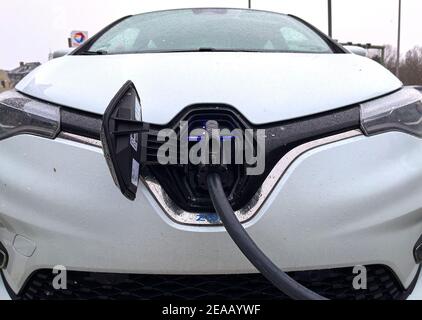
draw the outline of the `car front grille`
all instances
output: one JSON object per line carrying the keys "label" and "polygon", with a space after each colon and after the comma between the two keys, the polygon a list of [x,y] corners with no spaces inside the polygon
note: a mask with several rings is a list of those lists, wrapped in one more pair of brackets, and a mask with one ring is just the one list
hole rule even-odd
{"label": "car front grille", "polygon": [[[234,108],[228,105],[201,104],[185,108],[171,123],[164,125],[149,124],[149,133],[143,137],[146,148],[143,170],[141,170],[141,176],[145,179],[152,175],[159,183],[167,195],[178,208],[191,213],[214,213],[215,209],[209,196],[209,192],[201,165],[188,164],[184,165],[161,165],[158,158],[159,150],[165,142],[159,142],[157,138],[158,132],[164,129],[171,128],[178,134],[179,143],[184,140],[180,126],[181,121],[189,124],[188,133],[195,129],[205,130],[208,121],[213,121],[217,123],[219,129],[231,132],[238,129],[243,133],[247,130],[260,130],[265,133],[265,148],[263,148],[265,163],[265,171],[259,175],[247,175],[247,168],[251,168],[244,160],[242,164],[236,164],[236,139],[231,139],[231,164],[227,165],[221,177],[229,201],[235,212],[245,208],[259,191],[262,185],[273,169],[288,152],[303,144],[340,133],[360,129],[360,107],[354,106],[308,117],[262,125],[255,125],[251,123]],[[188,149],[192,148],[197,142],[190,142]],[[178,161],[175,162],[181,163],[179,147]],[[258,144],[255,136],[253,144]],[[242,147],[243,157],[245,152],[243,145]],[[244,135],[240,142],[244,143]]]}
{"label": "car front grille", "polygon": [[[187,275],[168,276],[164,275],[134,275],[79,272],[67,272],[67,290],[54,290],[52,283],[55,276],[51,270],[40,270],[32,275],[23,290],[15,298],[19,300],[164,300],[172,299],[181,300],[284,300],[288,298],[279,291],[260,274],[236,275],[203,275],[199,276]],[[355,276],[352,268],[348,268],[290,273],[291,276],[305,286],[330,299],[351,300],[402,300],[407,298],[413,288],[406,291],[401,285],[391,270],[384,266],[367,266],[368,283],[367,290],[354,290],[352,283]]]}

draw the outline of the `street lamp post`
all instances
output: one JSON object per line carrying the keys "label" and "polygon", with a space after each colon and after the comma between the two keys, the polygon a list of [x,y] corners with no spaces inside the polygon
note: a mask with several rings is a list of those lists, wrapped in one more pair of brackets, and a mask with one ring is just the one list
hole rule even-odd
{"label": "street lamp post", "polygon": [[396,76],[399,77],[400,73],[400,62],[401,44],[401,25],[402,5],[401,0],[399,0],[398,22],[398,36],[397,51],[396,70]]}
{"label": "street lamp post", "polygon": [[328,0],[328,32],[330,37],[334,36],[332,34],[332,0]]}

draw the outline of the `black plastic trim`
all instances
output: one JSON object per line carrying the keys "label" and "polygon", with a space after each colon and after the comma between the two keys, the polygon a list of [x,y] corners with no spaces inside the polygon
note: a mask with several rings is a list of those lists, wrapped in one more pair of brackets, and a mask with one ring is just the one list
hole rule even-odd
{"label": "black plastic trim", "polygon": [[7,250],[3,245],[0,241],[0,250],[4,253],[4,257],[1,258],[5,260],[4,261],[2,264],[0,259],[0,266],[3,266],[3,270],[5,267],[6,269],[8,264],[9,258],[8,252]]}
{"label": "black plastic trim", "polygon": [[[345,107],[308,116],[282,121],[263,124],[254,124],[247,119],[235,108],[229,105],[219,104],[197,104],[186,107],[175,116],[173,120],[163,125],[152,125],[156,128],[172,128],[178,125],[179,120],[184,118],[193,111],[209,110],[215,108],[222,108],[230,111],[237,115],[249,128],[270,130],[276,127],[283,127],[287,130],[289,134],[284,133],[284,139],[290,142],[298,138],[305,139],[311,136],[321,137],[326,135],[326,133],[338,133],[353,129],[360,129],[360,106],[354,106]],[[62,131],[100,140],[101,128],[103,117],[99,115],[78,110],[66,107],[61,107],[61,125]],[[323,126],[325,130],[320,130]],[[301,130],[297,127],[300,126]]]}
{"label": "black plastic trim", "polygon": [[[22,295],[25,294],[25,290],[34,276],[46,269],[39,269],[32,272],[24,282],[22,287],[17,294],[15,293],[6,280],[4,274],[0,272],[2,278],[7,292],[12,300],[21,300]],[[395,272],[391,268],[384,266],[386,270],[389,270],[394,278],[398,281],[398,284],[403,291],[403,293],[399,299],[405,300],[412,294],[418,282],[420,276],[421,268],[419,268],[418,272],[412,282],[410,286],[406,289],[404,287],[402,283]],[[315,270],[316,272],[320,271],[333,270],[337,270],[328,268],[321,270]],[[236,276],[240,274],[227,274],[227,276]],[[130,275],[132,274],[126,274],[120,273],[115,275]],[[113,275],[111,274],[107,274],[95,273],[93,274],[108,275]],[[78,273],[78,271],[75,270],[71,271],[71,273],[75,272]],[[157,277],[161,277],[158,274]],[[371,267],[370,265],[366,267]]]}
{"label": "black plastic trim", "polygon": [[81,111],[74,110],[69,108],[61,107],[61,131],[82,136],[100,140],[100,135],[102,123],[102,117],[95,114],[90,113]]}
{"label": "black plastic trim", "polygon": [[422,234],[421,236],[416,243],[413,251],[415,260],[417,264],[422,264]]}

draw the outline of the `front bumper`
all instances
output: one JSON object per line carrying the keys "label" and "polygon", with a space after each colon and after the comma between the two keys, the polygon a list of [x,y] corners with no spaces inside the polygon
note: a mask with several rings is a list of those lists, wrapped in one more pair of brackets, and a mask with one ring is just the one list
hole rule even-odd
{"label": "front bumper", "polygon": [[[4,275],[12,290],[17,293],[21,290],[29,276],[37,270],[65,266],[67,270],[135,274],[239,274],[256,272],[232,242],[222,227],[197,227],[178,224],[169,218],[144,186],[140,188],[136,202],[128,202],[115,187],[102,154],[102,149],[62,139],[50,140],[29,136],[18,136],[0,142],[0,240],[9,252],[9,263]],[[293,163],[254,219],[247,223],[248,231],[267,254],[286,271],[316,270],[364,265],[384,265],[392,269],[405,289],[410,286],[419,268],[413,256],[413,249],[422,232],[422,144],[419,139],[400,133],[389,133],[369,138],[361,136],[319,147],[304,154]]]}

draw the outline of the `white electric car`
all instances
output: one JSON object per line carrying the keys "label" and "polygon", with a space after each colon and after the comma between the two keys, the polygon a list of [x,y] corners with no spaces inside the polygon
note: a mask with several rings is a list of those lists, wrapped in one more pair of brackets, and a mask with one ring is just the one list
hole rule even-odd
{"label": "white electric car", "polygon": [[[286,297],[258,272],[232,241],[222,225],[202,176],[203,166],[186,163],[163,165],[157,162],[158,151],[162,144],[155,133],[187,121],[189,130],[206,129],[210,121],[230,130],[265,130],[265,170],[258,175],[246,175],[250,164],[234,163],[224,167],[224,187],[228,200],[249,234],[274,263],[307,288],[330,299],[407,299],[417,285],[422,253],[422,89],[405,86],[392,74],[376,62],[350,52],[298,17],[263,11],[236,9],[182,9],[155,12],[126,17],[109,26],[71,54],[42,65],[21,81],[14,90],[0,94],[0,264],[4,286],[11,298],[27,300],[50,299],[281,299]],[[130,144],[136,150],[142,145],[142,162],[130,164],[132,191],[110,172],[104,153],[104,115],[122,102],[121,89],[127,83],[139,97],[132,115],[111,117],[127,125],[144,124],[146,135],[130,135]],[[56,288],[53,279],[65,268],[67,285]],[[199,136],[189,135],[188,147]],[[117,144],[115,152],[127,150]],[[109,134],[125,134],[120,130]]]}

